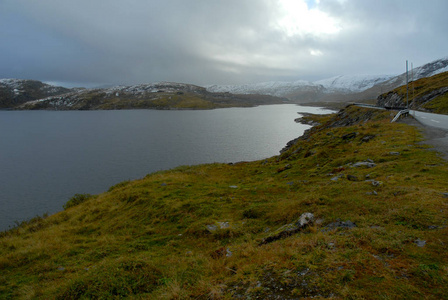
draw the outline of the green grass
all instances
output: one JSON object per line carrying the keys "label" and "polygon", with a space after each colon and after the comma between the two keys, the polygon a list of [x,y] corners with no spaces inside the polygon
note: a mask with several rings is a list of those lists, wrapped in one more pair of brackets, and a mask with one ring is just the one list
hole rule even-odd
{"label": "green grass", "polygon": [[[448,259],[446,255],[448,242],[446,183],[448,179],[447,163],[420,143],[420,135],[414,127],[390,122],[389,113],[350,107],[338,115],[315,117],[322,124],[307,134],[288,150],[280,155],[259,161],[233,164],[212,164],[179,167],[171,170],[150,174],[139,180],[124,182],[95,197],[86,197],[60,213],[26,223],[15,229],[2,233],[0,239],[0,298],[11,299],[74,299],[128,297],[136,299],[215,299],[289,297],[383,298],[398,299],[445,298],[448,291]],[[261,246],[259,242],[282,226],[293,222],[304,212],[312,212],[318,221],[303,231]],[[350,229],[327,229],[327,225],[338,220],[354,222],[358,227]],[[370,159],[376,166],[352,168],[351,164]],[[342,121],[354,124],[350,126],[333,127],[329,125]],[[344,135],[356,132],[353,139],[342,139]],[[366,135],[375,135],[368,142],[362,141]],[[425,247],[419,247],[415,241],[426,241]],[[348,175],[356,176],[358,181],[347,180]],[[381,182],[377,187],[365,179]],[[338,175],[343,175],[336,181],[330,179]]]}
{"label": "green grass", "polygon": [[423,105],[424,108],[429,110],[435,113],[444,114],[448,114],[448,94],[444,94]]}

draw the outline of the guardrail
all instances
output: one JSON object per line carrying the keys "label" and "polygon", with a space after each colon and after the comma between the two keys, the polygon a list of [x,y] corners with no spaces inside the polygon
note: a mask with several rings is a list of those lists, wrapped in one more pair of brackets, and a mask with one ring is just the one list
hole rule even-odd
{"label": "guardrail", "polygon": [[401,116],[405,116],[409,115],[410,110],[409,109],[406,109],[399,111],[395,117],[393,118],[391,122],[394,122],[398,120]]}

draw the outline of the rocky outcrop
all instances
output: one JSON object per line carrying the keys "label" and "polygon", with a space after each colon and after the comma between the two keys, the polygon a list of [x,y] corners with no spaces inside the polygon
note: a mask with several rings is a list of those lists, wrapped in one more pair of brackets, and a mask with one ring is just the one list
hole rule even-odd
{"label": "rocky outcrop", "polygon": [[[398,109],[406,107],[406,96],[401,95],[394,91],[389,92],[389,93],[381,95],[377,98],[377,105],[382,107],[389,108],[393,108]],[[438,97],[448,93],[448,87],[444,87],[437,89],[423,95],[419,96],[414,99],[410,100],[409,105],[410,107],[421,110],[427,110],[423,106],[427,103],[433,100]]]}
{"label": "rocky outcrop", "polygon": [[395,92],[392,91],[388,93],[381,95],[377,98],[377,105],[381,107],[390,108],[400,108],[404,106],[405,106],[405,104],[402,96]]}
{"label": "rocky outcrop", "polygon": [[304,229],[309,226],[315,221],[314,214],[308,212],[302,214],[297,221],[293,223],[287,224],[279,228],[272,234],[262,240],[259,244],[259,246],[267,244],[275,241],[281,239],[288,237]]}

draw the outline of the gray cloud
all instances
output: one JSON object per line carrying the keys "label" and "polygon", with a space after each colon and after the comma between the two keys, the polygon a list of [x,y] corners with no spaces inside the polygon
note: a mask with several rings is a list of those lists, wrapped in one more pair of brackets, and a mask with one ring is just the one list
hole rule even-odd
{"label": "gray cloud", "polygon": [[189,1],[179,0],[149,1],[139,0],[120,1],[116,0],[103,1],[87,0],[70,1],[50,0],[31,1],[25,0],[2,0],[0,4],[0,77],[30,78],[46,81],[75,82],[81,84],[130,84],[161,81],[173,81],[200,84],[228,84],[275,80],[314,80],[340,74],[370,74],[401,73],[405,59],[413,61],[416,66],[447,55],[448,43],[446,36],[448,24],[443,14],[448,10],[448,1],[377,0],[373,1],[335,0],[307,1],[312,7],[332,18],[339,28],[337,33],[314,34],[306,27],[313,22],[302,15],[297,15],[297,33],[288,33],[279,24],[286,11],[281,9],[280,1],[270,0],[193,0]]}

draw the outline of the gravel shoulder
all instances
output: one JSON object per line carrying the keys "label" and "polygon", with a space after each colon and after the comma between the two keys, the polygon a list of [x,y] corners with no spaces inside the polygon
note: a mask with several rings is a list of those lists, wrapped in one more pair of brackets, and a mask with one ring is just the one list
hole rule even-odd
{"label": "gravel shoulder", "polygon": [[427,144],[433,146],[430,150],[434,151],[439,152],[444,159],[448,161],[448,131],[443,129],[438,128],[424,125],[412,117],[408,117],[400,120],[399,122],[408,124],[417,127],[424,136],[424,141],[420,142],[423,144]]}

